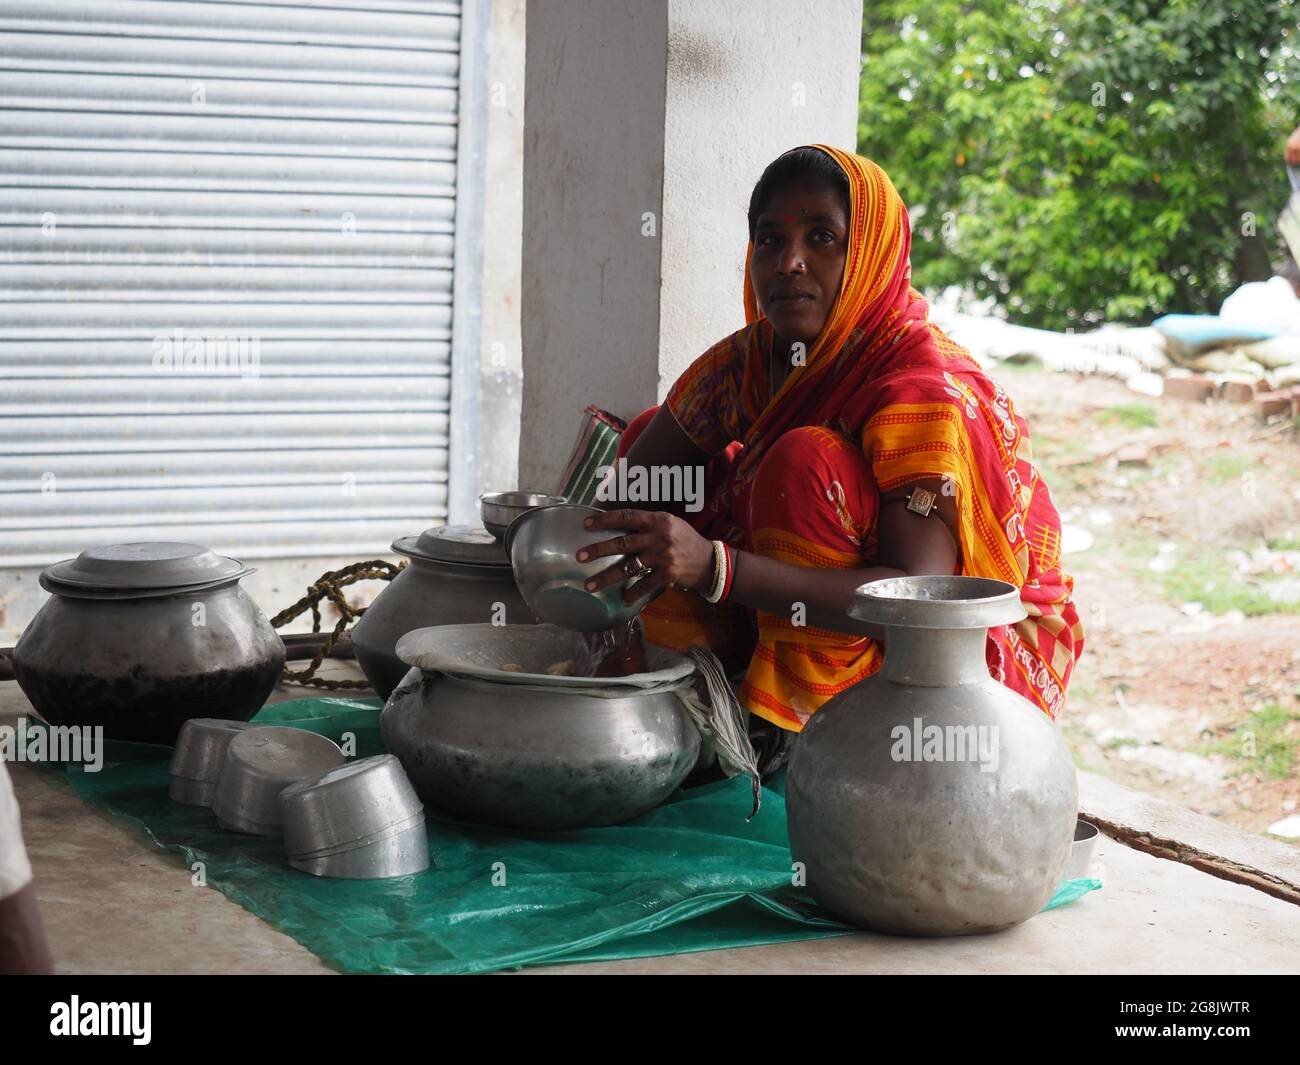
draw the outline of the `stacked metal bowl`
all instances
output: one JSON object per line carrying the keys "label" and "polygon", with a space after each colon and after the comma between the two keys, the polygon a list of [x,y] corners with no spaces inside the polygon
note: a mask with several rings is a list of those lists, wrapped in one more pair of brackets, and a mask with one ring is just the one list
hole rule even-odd
{"label": "stacked metal bowl", "polygon": [[252,835],[283,836],[288,863],[294,868],[316,876],[355,879],[379,879],[416,874],[430,867],[424,809],[398,759],[387,754],[347,763],[339,746],[325,737],[302,729],[198,718],[185,724],[172,757],[169,793],[175,802],[212,807],[221,828]]}
{"label": "stacked metal bowl", "polygon": [[279,796],[286,851],[290,866],[313,875],[354,879],[375,879],[415,874],[429,866],[426,826],[422,806],[397,758],[388,754],[358,760],[287,787]]}
{"label": "stacked metal bowl", "polygon": [[221,827],[249,834],[273,836],[282,835],[282,826],[278,796],[286,787],[342,765],[346,759],[338,745],[327,738],[305,730],[281,727],[258,727],[238,734],[230,740],[213,799],[213,810]]}
{"label": "stacked metal bowl", "polygon": [[211,718],[195,718],[183,722],[170,765],[169,795],[175,802],[211,808],[230,742],[238,733],[257,727],[245,722]]}

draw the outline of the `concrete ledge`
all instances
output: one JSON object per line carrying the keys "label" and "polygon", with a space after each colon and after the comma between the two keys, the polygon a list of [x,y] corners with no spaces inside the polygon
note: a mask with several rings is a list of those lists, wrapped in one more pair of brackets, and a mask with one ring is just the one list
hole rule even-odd
{"label": "concrete ledge", "polygon": [[1130,847],[1161,858],[1191,866],[1218,878],[1249,886],[1290,903],[1300,905],[1300,847],[1247,832],[1193,812],[1178,805],[1126,787],[1095,774],[1079,772],[1080,817],[1097,825],[1105,834]]}

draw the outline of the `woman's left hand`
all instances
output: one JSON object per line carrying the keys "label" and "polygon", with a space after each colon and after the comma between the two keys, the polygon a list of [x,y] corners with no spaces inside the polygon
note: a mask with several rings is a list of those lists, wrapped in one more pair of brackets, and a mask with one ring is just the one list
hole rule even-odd
{"label": "woman's left hand", "polygon": [[587,518],[584,524],[588,530],[623,529],[629,531],[615,538],[596,542],[581,549],[575,554],[579,562],[620,554],[628,556],[623,564],[610,567],[587,581],[586,589],[595,591],[625,580],[637,571],[637,561],[652,572],[624,591],[624,602],[632,603],[667,586],[698,590],[712,578],[713,550],[711,543],[682,518],[664,511],[620,509]]}

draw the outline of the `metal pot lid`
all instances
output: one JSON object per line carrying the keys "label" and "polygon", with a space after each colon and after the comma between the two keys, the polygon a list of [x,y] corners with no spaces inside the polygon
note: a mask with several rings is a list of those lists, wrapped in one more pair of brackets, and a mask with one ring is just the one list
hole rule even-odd
{"label": "metal pot lid", "polygon": [[172,542],[138,542],[89,548],[75,558],[55,563],[42,572],[42,581],[78,589],[131,592],[150,590],[193,588],[199,586],[210,587],[237,579],[253,571],[240,561],[220,555],[201,545]]}
{"label": "metal pot lid", "polygon": [[393,550],[406,556],[441,562],[510,568],[510,559],[503,545],[480,525],[455,525],[430,528],[419,535],[400,538],[392,543]]}

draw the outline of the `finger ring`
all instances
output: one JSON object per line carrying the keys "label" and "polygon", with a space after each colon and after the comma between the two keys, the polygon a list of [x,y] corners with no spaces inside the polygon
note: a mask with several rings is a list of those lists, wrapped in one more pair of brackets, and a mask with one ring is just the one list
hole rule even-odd
{"label": "finger ring", "polygon": [[629,578],[638,578],[643,577],[652,572],[652,568],[647,566],[641,561],[637,555],[634,555],[630,561],[632,568],[626,571]]}

